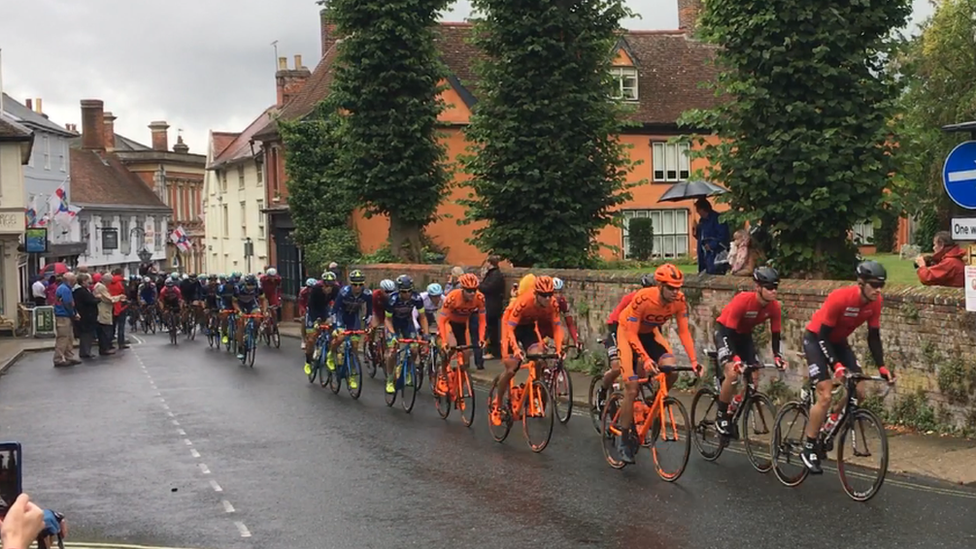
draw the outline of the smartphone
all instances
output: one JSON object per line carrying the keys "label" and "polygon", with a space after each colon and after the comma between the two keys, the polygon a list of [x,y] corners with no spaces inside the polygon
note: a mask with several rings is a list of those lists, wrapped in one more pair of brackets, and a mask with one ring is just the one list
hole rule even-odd
{"label": "smartphone", "polygon": [[9,507],[23,491],[22,480],[22,448],[20,442],[0,442],[0,518],[5,517]]}

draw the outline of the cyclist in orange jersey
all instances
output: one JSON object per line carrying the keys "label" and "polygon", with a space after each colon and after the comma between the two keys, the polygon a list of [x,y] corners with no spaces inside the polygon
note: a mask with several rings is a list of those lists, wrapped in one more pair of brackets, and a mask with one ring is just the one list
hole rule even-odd
{"label": "cyclist in orange jersey", "polygon": [[[619,451],[623,462],[634,463],[634,436],[631,429],[633,422],[633,404],[639,390],[638,380],[641,376],[636,374],[635,357],[640,359],[646,376],[658,374],[657,366],[675,366],[676,360],[669,343],[659,329],[672,318],[677,320],[679,338],[696,372],[700,377],[703,369],[697,362],[694,345],[688,324],[688,312],[684,294],[680,291],[684,277],[680,270],[672,264],[664,264],[655,271],[654,278],[658,285],[638,291],[630,305],[620,317],[617,337],[619,349],[621,371],[625,384],[624,398],[621,406],[620,423],[623,434],[620,438]],[[677,378],[677,374],[669,374],[666,380],[667,388],[671,387]]]}
{"label": "cyclist in orange jersey", "polygon": [[[543,352],[542,343],[537,331],[548,331],[553,334],[553,339],[557,355],[562,353],[562,343],[563,335],[558,304],[554,298],[554,286],[551,276],[540,276],[535,278],[534,291],[527,291],[516,298],[505,311],[502,320],[502,346],[503,360],[506,370],[499,378],[496,400],[490,412],[492,421],[496,426],[507,420],[510,411],[502,406],[511,381],[525,357],[519,347],[520,343],[527,354],[538,354]],[[541,378],[538,362],[536,374]]]}
{"label": "cyclist in orange jersey", "polygon": [[[437,321],[441,342],[442,350],[446,351],[450,342],[456,346],[469,345],[470,325],[474,315],[478,315],[478,347],[484,347],[486,321],[485,297],[478,289],[479,282],[477,276],[467,273],[458,278],[459,288],[452,290],[444,299]],[[443,383],[442,391],[447,389],[446,383],[443,376],[444,370],[444,360],[438,364],[438,387]],[[467,371],[467,365],[471,362],[472,350],[463,351],[463,361],[462,368]]]}

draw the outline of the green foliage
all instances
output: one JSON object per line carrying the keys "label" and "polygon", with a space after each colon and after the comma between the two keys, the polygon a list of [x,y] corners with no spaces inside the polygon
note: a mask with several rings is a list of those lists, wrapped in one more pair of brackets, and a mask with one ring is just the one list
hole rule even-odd
{"label": "green foliage", "polygon": [[798,392],[790,388],[788,384],[781,380],[776,378],[771,378],[766,386],[762,390],[773,402],[775,406],[780,406],[790,401],[798,399]]}
{"label": "green foliage", "polygon": [[632,218],[629,222],[628,228],[630,249],[628,251],[631,258],[641,261],[646,261],[650,259],[653,251],[653,236],[654,236],[652,219],[648,218]]}
{"label": "green foliage", "polygon": [[938,369],[937,380],[940,391],[950,402],[958,404],[967,404],[976,387],[976,367],[966,364],[959,358],[955,358],[950,361],[941,365]]}
{"label": "green foliage", "polygon": [[291,215],[296,224],[295,241],[304,250],[306,263],[313,272],[321,272],[332,260],[344,265],[359,255],[357,235],[350,225],[350,217],[356,206],[356,194],[351,190],[341,163],[343,142],[341,136],[342,119],[337,115],[334,101],[326,100],[317,105],[311,114],[303,120],[290,122],[279,120],[279,129],[285,144],[285,165],[288,176],[289,206]]}
{"label": "green foliage", "polygon": [[[403,255],[394,253],[389,240],[385,245],[370,253],[359,256],[355,262],[362,264],[404,263]],[[423,233],[420,238],[422,243],[420,260],[413,260],[421,263],[430,264],[436,264],[443,263],[446,256],[446,250],[439,246]]]}
{"label": "green foliage", "polygon": [[878,253],[891,253],[895,251],[896,236],[899,224],[901,210],[895,208],[890,204],[884,204],[878,213],[878,221],[874,229],[874,237],[873,242]]}
{"label": "green foliage", "polygon": [[434,38],[439,14],[448,4],[447,0],[328,0],[326,16],[335,24],[340,41],[331,93],[344,114],[342,162],[351,187],[357,190],[367,215],[381,214],[389,216],[391,249],[406,260],[419,261],[422,255],[421,232],[433,220],[449,179],[443,165],[444,151],[436,135],[437,118],[444,106],[439,99],[439,83],[446,74],[435,47]]}
{"label": "green foliage", "polygon": [[929,405],[924,392],[920,390],[915,393],[907,395],[897,400],[889,415],[889,421],[922,431],[940,430],[940,426],[937,420],[935,410]]}
{"label": "green foliage", "polygon": [[607,360],[606,350],[601,347],[594,350],[584,349],[577,357],[567,358],[564,364],[565,368],[570,371],[583,373],[587,375],[594,376],[602,375],[606,368]]}
{"label": "green foliage", "polygon": [[910,0],[879,2],[830,2],[707,0],[701,20],[702,36],[720,46],[716,53],[721,71],[716,87],[729,99],[710,111],[685,113],[684,123],[716,133],[721,139],[717,144],[702,143],[701,155],[710,159],[709,177],[726,185],[731,191],[722,197],[732,208],[723,218],[736,226],[747,220],[768,230],[775,243],[777,268],[784,274],[824,277],[832,274],[850,279],[857,254],[847,233],[857,221],[873,218],[894,167],[887,125],[899,88],[884,66],[891,30],[903,26],[910,11]]}
{"label": "green foliage", "polygon": [[899,176],[892,191],[900,206],[910,214],[919,216],[915,244],[931,250],[932,237],[937,230],[948,229],[951,216],[960,210],[948,198],[943,188],[942,177],[943,160],[953,147],[969,136],[942,132],[941,126],[976,119],[976,21],[972,18],[976,10],[976,0],[944,0],[937,3],[934,14],[920,26],[921,32],[902,44],[902,49],[893,64],[900,72],[905,83],[905,91],[900,100],[901,115],[895,119],[895,139],[899,145],[895,150]]}
{"label": "green foliage", "polygon": [[461,203],[468,208],[463,223],[487,222],[473,231],[472,242],[483,250],[492,250],[519,266],[582,267],[591,261],[598,231],[612,222],[614,208],[629,198],[625,181],[632,164],[618,139],[620,106],[607,99],[612,91],[609,63],[620,19],[629,13],[621,0],[595,0],[588,2],[512,2],[501,0],[473,0],[474,9],[485,16],[475,21],[475,43],[487,55],[487,61],[476,68],[480,75],[479,98],[467,135],[473,144],[464,166],[472,176],[470,197]]}

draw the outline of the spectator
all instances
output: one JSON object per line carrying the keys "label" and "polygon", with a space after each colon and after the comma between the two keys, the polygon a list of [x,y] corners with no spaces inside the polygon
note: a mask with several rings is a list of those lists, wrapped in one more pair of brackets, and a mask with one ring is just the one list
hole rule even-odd
{"label": "spectator", "polygon": [[730,239],[728,225],[719,221],[719,215],[705,197],[694,203],[699,219],[693,231],[697,240],[697,249],[699,272],[705,272],[709,274],[723,274],[724,267],[715,265],[715,260],[719,252],[729,249]]}
{"label": "spectator", "polygon": [[739,229],[734,236],[735,238],[729,253],[729,257],[730,273],[734,276],[752,276],[753,272],[760,262],[760,252],[754,245],[748,230],[744,229]]}
{"label": "spectator", "polygon": [[38,275],[31,288],[32,296],[34,303],[36,307],[45,306],[47,302],[46,288],[43,277],[44,276]]}
{"label": "spectator", "polygon": [[56,287],[54,303],[56,340],[53,363],[55,367],[73,366],[82,363],[74,357],[73,345],[73,320],[81,319],[75,308],[74,300],[71,287],[75,284],[75,275],[69,272],[64,274],[62,283]]}
{"label": "spectator", "polygon": [[928,256],[919,255],[915,261],[917,272],[920,282],[924,285],[954,287],[962,288],[965,284],[965,277],[964,273],[965,265],[963,260],[965,253],[953,240],[950,233],[946,231],[940,231],[935,234],[933,240],[934,255]]}
{"label": "spectator", "polygon": [[55,301],[56,299],[55,295],[57,290],[59,286],[57,278],[55,275],[51,275],[48,280],[47,286],[45,288],[45,296],[46,304],[50,306],[55,305]]}
{"label": "spectator", "polygon": [[97,332],[99,340],[100,355],[113,355],[115,352],[112,348],[112,342],[113,334],[112,327],[113,311],[114,303],[119,299],[112,297],[104,281],[109,280],[111,275],[107,273],[96,273],[93,278],[95,285],[93,291],[93,295],[99,300],[97,321],[99,326]]}
{"label": "spectator", "polygon": [[444,286],[444,293],[445,295],[455,288],[458,278],[465,273],[464,268],[460,266],[456,266],[452,268],[451,274],[448,277],[446,282]]}
{"label": "spectator", "polygon": [[98,306],[99,300],[92,294],[90,289],[92,282],[92,277],[85,272],[77,276],[78,287],[74,290],[73,295],[80,318],[78,322],[79,348],[79,356],[84,359],[93,358],[91,351],[99,327],[98,322]]}
{"label": "spectator", "polygon": [[125,321],[128,304],[125,298],[126,294],[126,289],[123,280],[123,269],[117,268],[112,271],[109,283],[106,285],[112,297],[122,296],[122,299],[114,303],[113,308],[113,337],[117,338],[117,345],[120,350],[129,348],[125,336]]}
{"label": "spectator", "polygon": [[500,338],[501,332],[500,327],[501,317],[504,309],[505,293],[505,280],[499,268],[500,257],[493,254],[488,257],[482,269],[482,279],[478,289],[484,294],[486,302],[486,322],[485,333],[487,341],[487,351],[484,355],[485,360],[501,356]]}

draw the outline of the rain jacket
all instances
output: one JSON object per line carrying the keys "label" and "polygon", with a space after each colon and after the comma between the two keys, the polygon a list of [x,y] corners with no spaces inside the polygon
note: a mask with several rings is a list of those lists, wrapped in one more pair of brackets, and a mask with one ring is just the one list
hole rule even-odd
{"label": "rain jacket", "polygon": [[946,247],[940,252],[933,255],[931,259],[931,266],[925,266],[917,268],[917,274],[922,285],[954,287],[962,288],[965,284],[964,272],[965,266],[963,259],[965,252],[958,246]]}

